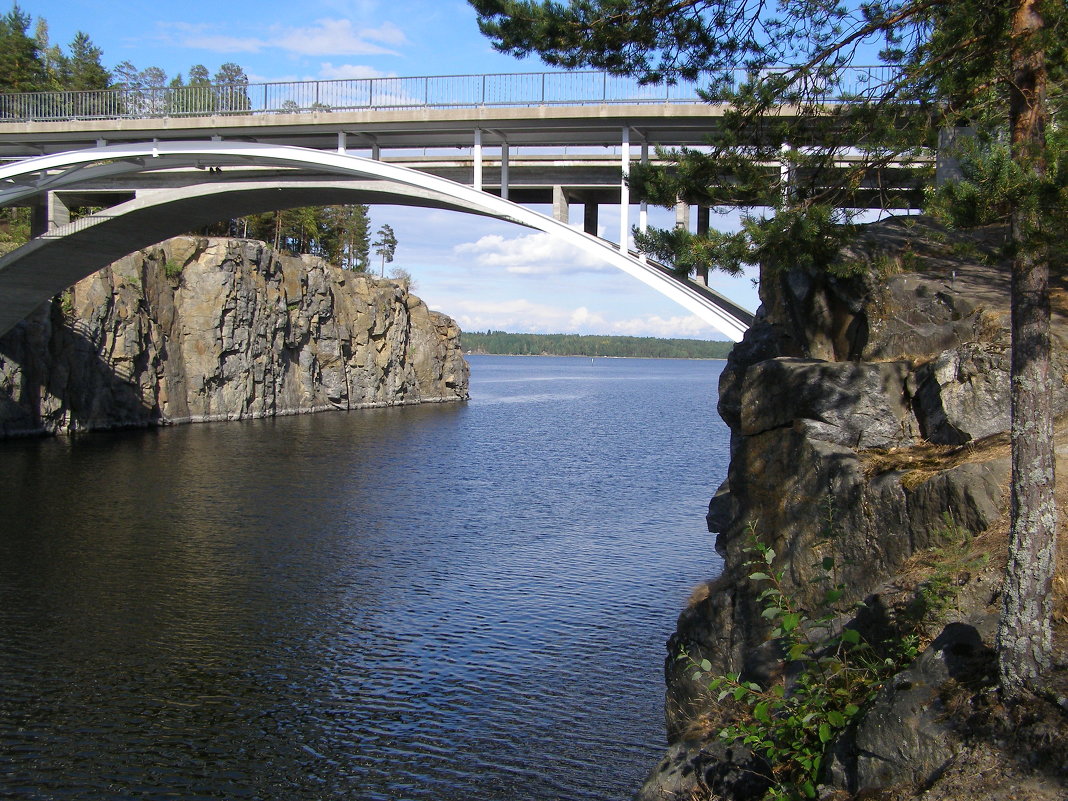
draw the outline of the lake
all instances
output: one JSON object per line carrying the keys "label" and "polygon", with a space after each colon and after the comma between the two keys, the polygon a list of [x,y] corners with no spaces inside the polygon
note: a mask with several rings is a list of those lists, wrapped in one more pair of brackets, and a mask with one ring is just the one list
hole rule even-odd
{"label": "lake", "polygon": [[438,801],[546,801],[629,798],[662,754],[664,644],[692,588],[720,571],[703,513],[727,469],[730,435],[715,410],[720,361],[473,356],[470,402],[0,443],[0,796],[24,799],[424,799]]}

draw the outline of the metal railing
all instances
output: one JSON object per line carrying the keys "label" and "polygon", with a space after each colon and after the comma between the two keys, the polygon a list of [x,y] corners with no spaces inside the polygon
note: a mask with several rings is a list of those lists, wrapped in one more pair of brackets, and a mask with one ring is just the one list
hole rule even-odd
{"label": "metal railing", "polygon": [[[141,119],[150,118],[430,108],[527,107],[558,105],[690,104],[703,103],[698,84],[689,82],[642,85],[634,78],[593,71],[553,72],[342,79],[338,80],[201,86],[120,88],[92,91],[73,91],[0,94],[0,122],[64,121],[102,119]],[[825,101],[836,101],[864,93],[887,78],[884,67],[849,67],[826,91]],[[736,81],[748,76],[744,70],[736,71]]]}

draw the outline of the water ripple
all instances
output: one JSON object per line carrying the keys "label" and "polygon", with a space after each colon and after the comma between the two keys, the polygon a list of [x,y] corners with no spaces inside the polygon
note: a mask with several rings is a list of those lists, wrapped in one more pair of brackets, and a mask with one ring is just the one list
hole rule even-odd
{"label": "water ripple", "polygon": [[555,801],[628,798],[657,758],[662,735],[662,645],[691,586],[718,570],[702,514],[727,465],[727,433],[714,414],[718,363],[478,357],[472,359],[472,402],[463,405],[387,409],[47,441],[0,442],[0,504],[10,525],[0,536],[0,796],[24,799],[388,799],[448,801]]}

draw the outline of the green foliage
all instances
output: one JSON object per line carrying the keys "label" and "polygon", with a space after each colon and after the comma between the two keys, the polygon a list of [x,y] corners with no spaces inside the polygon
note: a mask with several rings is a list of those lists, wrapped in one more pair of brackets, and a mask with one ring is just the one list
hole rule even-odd
{"label": "green foliage", "polygon": [[962,179],[947,182],[929,193],[926,210],[948,225],[966,229],[997,223],[1007,223],[1013,210],[1024,210],[1026,218],[1038,220],[1038,229],[1031,232],[1031,241],[1049,247],[1053,263],[1063,264],[1068,252],[1068,243],[1063,222],[1068,215],[1068,128],[1053,127],[1047,134],[1048,151],[1042,175],[1024,168],[1014,159],[1003,127],[980,129],[974,136],[962,137],[950,154],[958,158]]}
{"label": "green foliage", "polygon": [[792,801],[815,798],[827,746],[853,719],[889,677],[918,654],[915,636],[873,647],[856,628],[836,626],[844,611],[838,608],[847,588],[835,579],[835,558],[825,557],[816,565],[821,572],[822,598],[814,611],[806,609],[784,589],[784,571],[774,569],[776,551],[753,538],[750,545],[750,580],[764,586],[758,597],[763,607],[762,616],[771,628],[768,638],[774,640],[782,653],[784,678],[763,686],[736,673],[711,676],[712,664],[706,659],[694,664],[693,680],[708,679],[708,687],[719,702],[735,701],[743,712],[718,732],[723,741],[744,743],[767,762],[772,785],[764,798],[774,801]]}
{"label": "green foliage", "polygon": [[28,35],[28,29],[32,18],[15,3],[9,12],[0,17],[0,92],[26,92],[39,91],[49,88],[43,58],[36,39]]}
{"label": "green foliage", "polygon": [[0,208],[0,253],[5,253],[29,241],[31,228],[31,212],[29,208],[23,207]]}
{"label": "green foliage", "polygon": [[904,614],[916,627],[939,622],[955,601],[960,587],[958,578],[961,573],[978,569],[989,561],[989,553],[973,553],[971,533],[955,522],[948,513],[944,517],[944,526],[935,533],[941,544],[931,549],[928,555],[934,560],[929,576],[917,585],[911,599],[905,604]]}
{"label": "green foliage", "polygon": [[640,337],[566,334],[525,334],[488,331],[484,332],[464,332],[461,336],[462,348],[466,352],[512,355],[536,355],[609,357],[720,359],[725,358],[734,344],[730,342]]}
{"label": "green foliage", "polygon": [[101,64],[102,50],[93,44],[86,33],[78,31],[70,45],[70,55],[61,62],[60,73],[60,83],[65,90],[84,91],[108,89],[111,82],[111,73]]}
{"label": "green foliage", "polygon": [[380,256],[381,260],[381,274],[384,275],[384,270],[385,264],[393,261],[398,243],[393,230],[388,224],[383,224],[379,229],[375,240],[372,244],[376,254]]}
{"label": "green foliage", "polygon": [[361,204],[338,206],[301,207],[255,215],[210,226],[203,232],[207,235],[231,235],[259,239],[273,244],[276,249],[319,256],[330,263],[356,271],[367,271],[369,255],[369,225],[368,206]]}
{"label": "green foliage", "polygon": [[164,264],[164,273],[167,278],[171,280],[179,279],[184,269],[184,265],[179,262],[172,259],[167,259]]}

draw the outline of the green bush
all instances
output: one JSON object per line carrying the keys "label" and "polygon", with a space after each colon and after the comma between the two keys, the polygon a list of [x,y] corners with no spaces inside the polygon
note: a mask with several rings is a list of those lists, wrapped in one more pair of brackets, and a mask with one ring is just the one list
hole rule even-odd
{"label": "green bush", "polygon": [[167,278],[171,280],[179,279],[184,269],[184,265],[172,259],[167,259],[164,264],[164,273]]}
{"label": "green bush", "polygon": [[835,560],[827,556],[817,564],[825,587],[818,608],[810,613],[784,591],[783,572],[772,569],[776,551],[753,538],[748,550],[752,554],[750,580],[765,585],[758,598],[763,607],[762,615],[772,626],[768,637],[779,645],[782,662],[782,678],[763,686],[736,673],[712,675],[712,664],[707,658],[694,663],[693,680],[705,680],[718,702],[734,700],[743,711],[735,720],[719,730],[718,736],[729,743],[741,742],[767,761],[771,785],[764,799],[771,801],[793,801],[818,797],[816,789],[828,744],[843,730],[887,680],[917,655],[918,637],[910,635],[890,643],[879,643],[878,650],[865,640],[857,629],[837,625],[843,614],[836,609],[846,590],[835,579]]}

